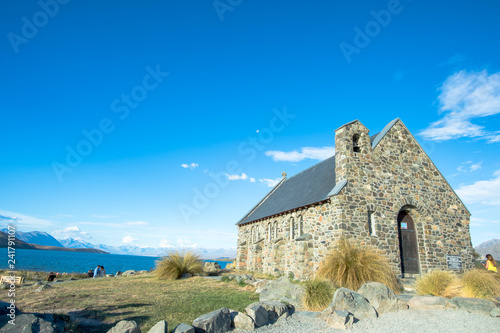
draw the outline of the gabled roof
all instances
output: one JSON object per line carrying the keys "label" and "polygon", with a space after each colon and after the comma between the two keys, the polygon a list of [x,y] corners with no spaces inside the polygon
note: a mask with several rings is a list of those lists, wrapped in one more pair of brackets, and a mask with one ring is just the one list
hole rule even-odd
{"label": "gabled roof", "polygon": [[[254,221],[288,211],[326,200],[330,197],[338,194],[347,184],[347,179],[336,184],[335,167],[335,155],[311,167],[288,179],[284,178],[248,213],[236,224],[239,225]],[[386,125],[382,131],[370,137],[370,139],[373,149],[378,144],[399,119],[399,117]],[[339,128],[357,121],[356,120],[343,125]]]}
{"label": "gabled roof", "polygon": [[332,190],[335,186],[335,155],[311,167],[288,179],[283,180],[253,209],[240,221],[236,224],[243,224],[290,210],[326,200]]}

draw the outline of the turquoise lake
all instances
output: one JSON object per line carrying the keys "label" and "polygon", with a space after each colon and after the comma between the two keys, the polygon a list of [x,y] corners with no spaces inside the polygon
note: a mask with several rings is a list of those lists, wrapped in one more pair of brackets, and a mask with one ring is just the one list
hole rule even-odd
{"label": "turquoise lake", "polygon": [[[86,273],[89,269],[93,269],[98,265],[104,266],[107,274],[114,274],[118,271],[133,270],[149,270],[155,268],[155,262],[160,257],[152,257],[125,255],[73,252],[36,250],[17,249],[15,253],[15,265],[17,270],[52,271],[61,273],[66,272]],[[7,248],[1,248],[0,269],[7,269],[8,265]],[[225,268],[227,262],[214,260],[206,260],[204,261],[217,262],[220,264],[221,268]]]}

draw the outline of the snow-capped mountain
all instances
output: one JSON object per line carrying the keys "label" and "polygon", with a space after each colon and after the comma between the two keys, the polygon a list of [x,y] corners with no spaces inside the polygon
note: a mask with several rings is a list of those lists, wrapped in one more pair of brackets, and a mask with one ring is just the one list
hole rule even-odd
{"label": "snow-capped mountain", "polygon": [[[40,231],[36,231],[26,232],[16,231],[16,238],[24,242],[32,244],[43,245],[48,246],[65,247],[61,243],[48,233]],[[9,229],[5,228],[0,231],[7,233]]]}
{"label": "snow-capped mountain", "polygon": [[95,247],[91,244],[87,242],[77,239],[70,238],[66,238],[64,239],[59,239],[59,241],[64,247],[71,248],[93,248]]}

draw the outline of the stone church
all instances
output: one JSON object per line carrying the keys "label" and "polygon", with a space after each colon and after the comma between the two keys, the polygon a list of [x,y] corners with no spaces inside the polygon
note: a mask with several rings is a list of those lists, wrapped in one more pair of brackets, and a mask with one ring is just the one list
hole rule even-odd
{"label": "stone church", "polygon": [[386,125],[382,131],[370,137],[368,129],[358,120],[345,124],[335,131],[335,155],[289,178],[284,173],[282,179],[270,192],[237,223],[238,237],[236,265],[240,268],[275,275],[292,275],[299,280],[312,278],[338,239],[343,236],[358,244],[367,246],[388,258],[396,274],[401,277],[410,276],[438,269],[448,269],[460,271],[472,268],[472,248],[469,229],[470,213],[446,180],[401,120],[398,118]]}

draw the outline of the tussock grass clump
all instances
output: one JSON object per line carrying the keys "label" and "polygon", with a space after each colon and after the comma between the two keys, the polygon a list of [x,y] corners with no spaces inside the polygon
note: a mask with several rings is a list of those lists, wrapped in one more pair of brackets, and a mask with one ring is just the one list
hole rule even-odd
{"label": "tussock grass clump", "polygon": [[426,274],[416,280],[416,290],[419,295],[431,295],[445,297],[452,297],[460,295],[460,286],[458,278],[450,271],[440,271],[436,270]]}
{"label": "tussock grass clump", "polygon": [[201,273],[203,266],[203,262],[200,258],[200,256],[194,253],[189,251],[182,253],[178,251],[174,251],[161,259],[157,262],[157,266],[155,270],[155,274],[158,278],[165,279],[169,279],[173,280],[178,279],[184,274],[188,273],[193,274]]}
{"label": "tussock grass clump", "polygon": [[354,290],[358,290],[364,283],[372,281],[382,283],[391,289],[396,293],[400,292],[402,288],[392,270],[387,259],[381,255],[366,247],[358,246],[354,245],[345,238],[341,238],[335,247],[326,258],[324,264],[319,270],[317,276],[331,281],[336,285]]}
{"label": "tussock grass clump", "polygon": [[462,280],[463,287],[462,291],[462,295],[466,297],[471,297],[487,299],[491,299],[496,296],[500,296],[500,274],[483,270],[476,269],[467,272],[463,275]]}
{"label": "tussock grass clump", "polygon": [[324,280],[316,279],[306,281],[305,286],[305,292],[303,300],[303,304],[306,309],[312,311],[320,311],[325,309],[332,301],[335,289],[331,282]]}

